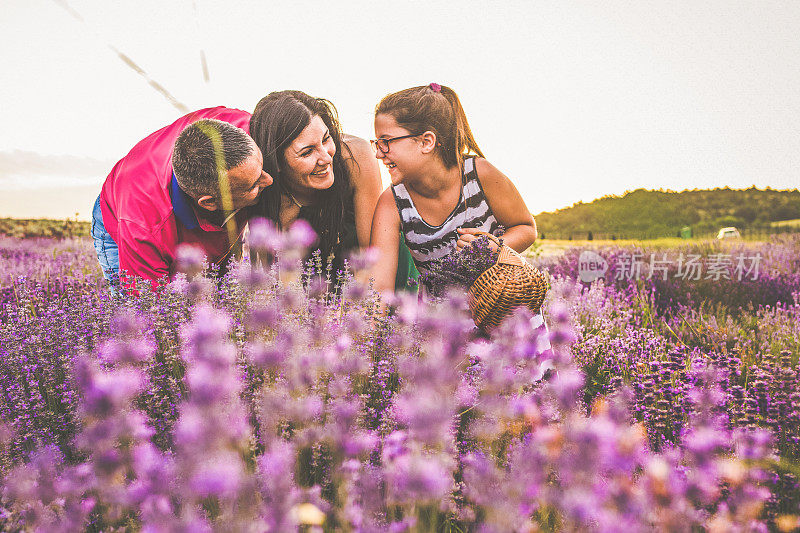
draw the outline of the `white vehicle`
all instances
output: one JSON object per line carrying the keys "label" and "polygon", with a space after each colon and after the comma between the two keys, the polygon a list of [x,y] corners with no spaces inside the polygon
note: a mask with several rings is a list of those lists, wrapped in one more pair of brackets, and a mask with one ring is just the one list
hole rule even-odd
{"label": "white vehicle", "polygon": [[718,233],[717,238],[718,239],[741,238],[741,235],[738,229],[734,227],[725,227],[720,229]]}

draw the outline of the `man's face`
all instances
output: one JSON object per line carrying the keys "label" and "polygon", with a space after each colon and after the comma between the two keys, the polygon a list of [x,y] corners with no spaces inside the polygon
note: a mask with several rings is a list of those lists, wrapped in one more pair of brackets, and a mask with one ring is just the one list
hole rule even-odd
{"label": "man's face", "polygon": [[255,204],[264,188],[272,185],[273,181],[272,177],[263,170],[263,159],[260,149],[252,142],[253,150],[252,155],[239,165],[230,169],[228,173],[233,209],[234,210]]}

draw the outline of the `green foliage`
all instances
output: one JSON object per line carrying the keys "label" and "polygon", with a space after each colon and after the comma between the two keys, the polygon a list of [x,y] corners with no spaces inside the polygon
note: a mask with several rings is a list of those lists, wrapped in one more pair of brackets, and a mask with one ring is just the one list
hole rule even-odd
{"label": "green foliage", "polygon": [[708,190],[687,190],[681,192],[639,189],[620,196],[607,196],[588,203],[579,202],[570,207],[552,212],[542,212],[535,217],[540,232],[551,239],[583,239],[590,235],[595,239],[614,239],[621,238],[646,239],[677,236],[685,225],[691,227],[695,236],[714,236],[720,227],[732,226],[753,232],[773,233],[784,230],[792,231],[792,226],[772,226],[773,222],[800,218],[800,190],[775,190],[768,188],[763,190],[752,187],[743,191],[727,188]]}

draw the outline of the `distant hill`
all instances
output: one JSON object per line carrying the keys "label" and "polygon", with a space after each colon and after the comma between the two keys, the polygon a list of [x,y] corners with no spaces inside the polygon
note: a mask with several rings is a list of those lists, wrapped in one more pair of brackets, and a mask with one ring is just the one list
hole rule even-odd
{"label": "distant hill", "polygon": [[540,236],[553,239],[593,239],[625,238],[642,239],[678,236],[685,226],[691,227],[694,236],[714,235],[721,227],[734,226],[747,233],[770,233],[784,231],[799,231],[795,224],[778,222],[800,219],[800,190],[787,190],[759,189],[752,187],[744,190],[721,188],[710,190],[686,190],[681,192],[639,189],[620,196],[606,196],[588,203],[579,202],[570,207],[551,212],[544,212],[535,216]]}
{"label": "distant hill", "polygon": [[[744,190],[725,188],[709,190],[687,190],[681,192],[639,189],[620,196],[606,196],[588,203],[579,202],[570,207],[551,212],[542,212],[535,216],[540,237],[547,239],[645,239],[678,236],[682,228],[689,226],[694,236],[714,236],[721,227],[735,226],[745,234],[763,234],[789,231],[800,232],[800,190],[788,190],[758,189],[753,187]],[[21,237],[65,237],[90,235],[90,222],[71,220],[0,218],[0,234]]]}

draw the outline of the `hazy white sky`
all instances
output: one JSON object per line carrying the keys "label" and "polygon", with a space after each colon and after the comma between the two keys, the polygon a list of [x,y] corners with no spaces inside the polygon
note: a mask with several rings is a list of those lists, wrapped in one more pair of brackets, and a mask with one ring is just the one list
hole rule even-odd
{"label": "hazy white sky", "polygon": [[[489,1],[366,1],[57,0],[0,0],[0,123],[0,216],[89,216],[89,208],[111,166],[145,135],[175,120],[181,113],[115,54],[112,47],[125,54],[190,109],[222,105],[251,111],[260,98],[272,90],[299,89],[334,102],[346,132],[371,139],[374,106],[386,93],[433,81],[453,87],[461,98],[476,138],[487,158],[512,178],[533,213],[638,188],[750,187],[796,188],[800,183],[800,1],[617,1],[595,2]],[[210,78],[204,82],[199,51],[205,50]]]}

